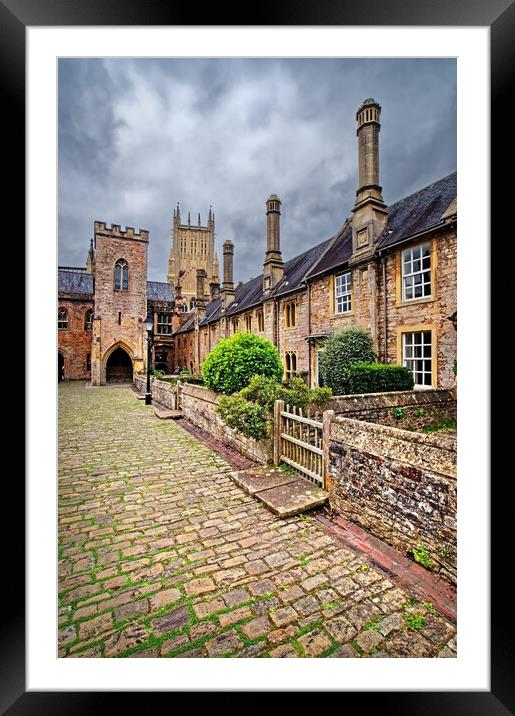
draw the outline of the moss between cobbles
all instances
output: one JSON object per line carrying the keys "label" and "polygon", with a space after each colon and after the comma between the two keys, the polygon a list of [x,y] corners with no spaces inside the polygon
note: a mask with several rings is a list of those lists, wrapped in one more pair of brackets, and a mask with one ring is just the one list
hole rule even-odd
{"label": "moss between cobbles", "polygon": [[363,654],[363,650],[356,640],[354,639],[350,641],[350,643],[355,650],[356,650],[359,655],[361,655]]}
{"label": "moss between cobbles", "polygon": [[386,614],[380,614],[375,617],[364,625],[363,624],[362,630],[366,631],[370,630],[372,631],[379,632],[378,625],[382,620],[386,618]]}

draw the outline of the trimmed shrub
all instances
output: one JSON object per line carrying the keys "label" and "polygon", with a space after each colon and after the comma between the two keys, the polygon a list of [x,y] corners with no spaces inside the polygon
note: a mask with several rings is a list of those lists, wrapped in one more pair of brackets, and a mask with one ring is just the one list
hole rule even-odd
{"label": "trimmed shrub", "polygon": [[256,403],[248,401],[239,394],[222,397],[217,408],[217,412],[228,426],[240,432],[246,436],[258,440],[262,440],[268,438],[270,434],[269,429],[269,421],[267,411],[261,406]]}
{"label": "trimmed shrub", "polygon": [[205,385],[213,391],[227,394],[236,392],[246,387],[254,375],[260,375],[273,378],[280,382],[283,374],[283,369],[277,349],[271,341],[249,333],[237,333],[233,337],[221,339],[207,356],[203,364],[202,373]]}
{"label": "trimmed shrub", "polygon": [[412,372],[406,367],[397,365],[390,365],[378,363],[357,363],[350,367],[348,374],[349,393],[356,394],[396,391],[412,390],[414,386],[414,381]]}
{"label": "trimmed shrub", "polygon": [[335,395],[349,393],[349,369],[353,364],[363,362],[372,362],[376,359],[371,338],[366,331],[358,328],[350,328],[331,336],[326,340],[324,348],[319,355],[320,360],[319,367],[324,380],[324,384],[332,389]]}
{"label": "trimmed shrub", "polygon": [[321,408],[333,394],[329,387],[309,389],[302,378],[294,377],[284,384],[279,383],[273,379],[262,376],[254,376],[247,387],[240,391],[239,395],[249,401],[255,402],[262,406],[271,414],[276,400],[283,400],[285,404],[305,409],[310,408]]}
{"label": "trimmed shrub", "polygon": [[331,388],[325,386],[323,387],[315,387],[310,390],[310,406],[319,409],[323,409],[325,405],[329,400],[332,396],[333,392]]}

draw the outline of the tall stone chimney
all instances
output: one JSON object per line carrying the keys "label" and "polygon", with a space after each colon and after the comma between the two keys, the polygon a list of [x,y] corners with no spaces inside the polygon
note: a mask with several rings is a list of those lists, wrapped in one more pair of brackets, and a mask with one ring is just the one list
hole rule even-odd
{"label": "tall stone chimney", "polygon": [[207,297],[205,287],[205,283],[207,276],[207,272],[201,268],[196,270],[196,306],[199,312],[205,311],[207,301]]}
{"label": "tall stone chimney", "polygon": [[233,302],[235,293],[233,279],[233,263],[234,245],[229,239],[223,243],[223,281],[221,295],[222,308],[227,309],[231,304]]}
{"label": "tall stone chimney", "polygon": [[281,202],[276,194],[272,194],[266,202],[267,224],[267,246],[263,271],[263,290],[265,294],[273,289],[283,277],[284,273],[284,261],[283,263],[280,247],[280,210]]}
{"label": "tall stone chimney", "polygon": [[369,257],[374,253],[377,240],[387,225],[387,209],[381,193],[382,188],[379,184],[379,139],[381,106],[373,98],[365,99],[357,112],[358,162],[359,174],[355,205],[353,209],[352,226],[353,253],[351,261],[358,262]]}

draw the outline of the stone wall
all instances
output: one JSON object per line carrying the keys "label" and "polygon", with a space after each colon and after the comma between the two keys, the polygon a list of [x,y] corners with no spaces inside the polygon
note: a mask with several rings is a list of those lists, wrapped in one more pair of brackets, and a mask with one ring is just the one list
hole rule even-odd
{"label": "stone wall", "polygon": [[448,581],[456,583],[456,518],[457,496],[456,463],[456,441],[453,437],[441,435],[424,435],[382,425],[336,416],[330,427],[328,477],[327,483],[332,508],[407,555],[413,556],[412,550],[420,544],[425,548],[433,564],[432,570]]}
{"label": "stone wall", "polygon": [[[436,419],[445,418],[456,418],[456,389],[436,389],[432,390],[403,391],[382,393],[335,396],[329,400],[325,408],[334,410],[335,414],[359,420],[402,428],[409,428],[413,430],[418,430]],[[395,408],[403,408],[403,417],[395,416]]]}
{"label": "stone wall", "polygon": [[272,460],[272,441],[257,441],[229,428],[216,412],[216,407],[223,396],[204,387],[181,383],[182,409],[185,418],[195,425],[205,430],[222,443],[237,450],[241,454],[254,461],[264,464]]}
{"label": "stone wall", "polygon": [[[257,441],[242,434],[228,427],[216,412],[216,407],[223,396],[202,386],[191,385],[186,383],[179,383],[183,415],[188,421],[208,432],[214,438],[224,444],[236,450],[249,459],[262,464],[266,464],[272,460],[272,441]],[[176,402],[177,386],[168,383],[151,377],[152,400],[170,409],[176,409]],[[146,393],[146,375],[134,375],[134,385],[138,393],[142,394]]]}

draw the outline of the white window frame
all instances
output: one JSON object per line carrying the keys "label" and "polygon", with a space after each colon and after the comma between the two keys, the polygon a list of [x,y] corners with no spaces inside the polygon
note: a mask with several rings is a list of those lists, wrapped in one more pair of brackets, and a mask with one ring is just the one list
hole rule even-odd
{"label": "white window frame", "polygon": [[[431,242],[425,242],[408,248],[402,251],[401,257],[402,287],[402,298],[403,302],[432,298],[431,253]],[[416,295],[416,287],[420,287],[420,295]],[[427,249],[427,255],[423,256],[423,249]]]}
{"label": "white window frame", "polygon": [[[415,389],[431,389],[433,386],[433,362],[434,358],[433,351],[432,330],[420,330],[416,331],[402,332],[402,364],[410,369],[413,375]],[[429,382],[425,381],[428,376]]]}
{"label": "white window frame", "polygon": [[335,275],[334,284],[334,298],[335,314],[341,314],[350,313],[352,310],[352,299],[351,295],[352,289],[351,271]]}

